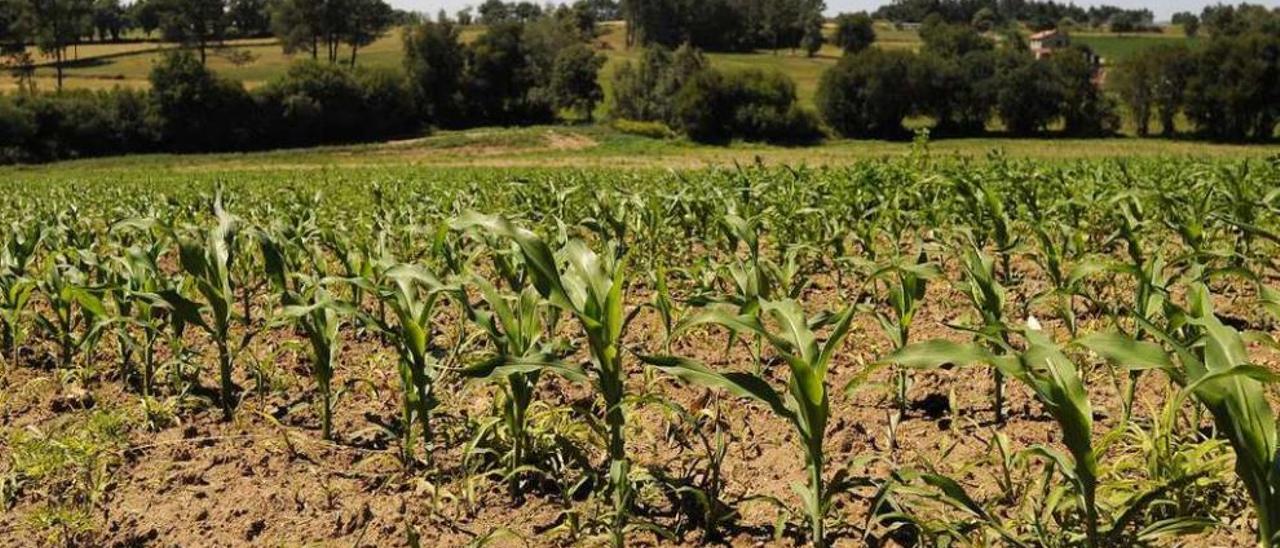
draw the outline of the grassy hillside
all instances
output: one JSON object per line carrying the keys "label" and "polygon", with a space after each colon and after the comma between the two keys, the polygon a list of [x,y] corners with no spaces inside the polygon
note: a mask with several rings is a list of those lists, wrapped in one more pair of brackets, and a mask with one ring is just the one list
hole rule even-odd
{"label": "grassy hillside", "polygon": [[[164,50],[176,46],[153,42],[131,42],[120,44],[90,44],[78,46],[70,51],[73,64],[65,69],[65,86],[72,89],[107,89],[117,86],[146,88],[149,71]],[[777,70],[789,75],[796,83],[802,102],[810,105],[821,73],[840,57],[839,49],[827,44],[815,57],[810,58],[797,51],[741,53],[715,53],[708,55],[715,65],[730,68],[757,68]],[[210,57],[209,65],[226,76],[243,81],[250,88],[258,86],[283,73],[298,56],[288,55],[271,39],[231,41],[227,46],[250,53],[248,62],[235,63],[228,57],[215,50]],[[1098,33],[1077,33],[1076,39],[1093,47],[1108,61],[1114,61],[1151,46],[1186,39],[1178,29],[1171,29],[1164,34],[1121,35]],[[610,59],[601,76],[607,92],[609,76],[623,60],[634,58],[636,51],[625,48],[623,24],[605,23],[596,44]],[[402,56],[400,31],[394,30],[359,52],[358,63],[364,66],[383,67],[399,67]],[[877,46],[885,48],[917,48],[920,42],[916,31],[894,28],[890,23],[877,23]],[[49,91],[55,87],[55,70],[47,66],[37,69],[37,87]],[[473,39],[484,29],[471,26],[463,31],[463,41]],[[12,89],[17,85],[12,78],[0,79],[0,91]],[[38,63],[47,63],[52,60],[35,52]]]}

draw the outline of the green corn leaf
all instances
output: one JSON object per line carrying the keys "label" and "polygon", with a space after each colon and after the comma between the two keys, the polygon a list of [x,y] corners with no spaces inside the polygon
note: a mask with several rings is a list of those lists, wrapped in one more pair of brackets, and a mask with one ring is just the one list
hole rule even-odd
{"label": "green corn leaf", "polygon": [[756,400],[767,405],[778,415],[789,418],[795,414],[785,404],[782,398],[766,380],[753,375],[741,372],[731,372],[721,373],[711,369],[701,362],[681,357],[637,355],[640,360],[667,373],[689,382],[713,388],[723,389],[737,396]]}
{"label": "green corn leaf", "polygon": [[957,343],[945,340],[936,339],[911,344],[893,353],[882,361],[916,369],[932,369],[948,364],[964,366],[979,362],[991,362],[994,358],[989,352],[978,345],[970,343]]}
{"label": "green corn leaf", "polygon": [[1172,368],[1173,364],[1168,355],[1160,345],[1151,342],[1139,341],[1118,332],[1088,334],[1077,339],[1074,343],[1089,349],[1110,362],[1130,370],[1160,369],[1165,370]]}

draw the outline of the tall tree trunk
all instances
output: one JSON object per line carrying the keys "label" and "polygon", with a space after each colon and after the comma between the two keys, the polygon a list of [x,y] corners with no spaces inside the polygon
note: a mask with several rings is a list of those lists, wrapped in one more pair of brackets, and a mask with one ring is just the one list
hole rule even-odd
{"label": "tall tree trunk", "polygon": [[352,45],[350,61],[350,66],[354,68],[356,65],[356,60],[358,47],[353,43]]}
{"label": "tall tree trunk", "polygon": [[57,76],[57,90],[61,93],[63,86],[63,70],[64,48],[55,48],[55,61]]}

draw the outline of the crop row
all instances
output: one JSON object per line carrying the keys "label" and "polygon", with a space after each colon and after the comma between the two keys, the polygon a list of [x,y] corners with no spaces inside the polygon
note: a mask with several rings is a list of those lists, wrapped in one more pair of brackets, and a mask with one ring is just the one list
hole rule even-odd
{"label": "crop row", "polygon": [[[981,165],[916,157],[833,170],[748,168],[660,175],[586,172],[567,175],[482,173],[435,182],[390,180],[354,189],[349,183],[284,185],[266,178],[191,189],[135,182],[109,188],[56,183],[35,185],[0,207],[6,226],[0,258],[0,321],[5,368],[44,362],[73,376],[109,354],[114,378],[147,399],[216,380],[216,404],[229,421],[244,395],[236,381],[246,347],[273,334],[305,338],[324,439],[335,437],[332,418],[344,388],[333,383],[345,343],[370,336],[397,354],[399,459],[406,469],[433,473],[441,390],[462,379],[487,379],[499,387],[503,444],[491,464],[515,496],[535,475],[547,473],[528,419],[548,375],[591,389],[602,445],[597,491],[611,510],[584,528],[602,533],[618,546],[636,529],[675,534],[639,517],[638,472],[628,445],[628,410],[640,396],[628,380],[644,367],[733,396],[751,413],[768,413],[792,428],[807,479],[795,487],[809,542],[825,546],[834,499],[853,489],[873,487],[869,525],[910,530],[932,538],[1020,545],[1145,543],[1209,527],[1214,521],[1178,496],[1201,478],[1194,472],[1170,472],[1116,500],[1100,501],[1107,451],[1121,432],[1139,427],[1167,446],[1147,451],[1150,458],[1225,441],[1236,454],[1236,474],[1254,506],[1260,543],[1273,545],[1280,526],[1276,422],[1265,391],[1278,376],[1256,359],[1265,348],[1280,348],[1268,333],[1280,304],[1275,288],[1279,165],[1258,162],[1126,162],[1045,166],[996,159]],[[915,374],[940,367],[985,367],[993,379],[990,410],[997,426],[1007,420],[1007,390],[1027,390],[1057,424],[1055,443],[1005,452],[1046,464],[1046,488],[1030,518],[969,494],[961,481],[931,469],[897,467],[887,476],[856,479],[829,463],[833,392],[859,390],[874,374],[887,373],[891,408],[905,417]],[[841,387],[827,374],[858,317],[874,318],[891,347]],[[703,482],[676,495],[697,500],[688,522],[710,539],[733,512],[721,498],[718,450],[709,450]],[[1120,375],[1122,426],[1098,433],[1085,370],[1099,358]],[[964,297],[967,318],[946,326],[952,337],[922,339],[917,318],[934,286],[949,286]],[[726,368],[677,351],[679,341],[722,335],[750,358]],[[1163,417],[1147,420],[1133,413],[1134,389],[1149,375],[1162,375],[1175,387]],[[634,319],[656,317],[661,344],[637,344]],[[200,361],[204,353],[217,364],[211,379],[192,368],[171,372],[174,360]],[[1223,299],[1257,312],[1243,319],[1215,314]],[[1206,431],[1195,417],[1212,418]]]}

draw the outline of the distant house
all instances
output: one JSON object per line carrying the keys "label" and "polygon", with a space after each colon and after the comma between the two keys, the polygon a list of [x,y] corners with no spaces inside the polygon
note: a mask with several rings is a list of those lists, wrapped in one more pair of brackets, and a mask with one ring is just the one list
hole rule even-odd
{"label": "distant house", "polygon": [[[1071,47],[1071,39],[1067,33],[1057,30],[1045,30],[1031,35],[1029,39],[1030,48],[1036,60],[1050,58],[1055,51]],[[1095,77],[1101,78],[1103,59],[1093,52],[1091,48],[1085,47],[1088,56],[1098,73]]]}
{"label": "distant house", "polygon": [[1030,44],[1030,48],[1036,59],[1043,59],[1051,56],[1055,50],[1063,49],[1069,47],[1071,43],[1070,37],[1064,32],[1056,30],[1045,30],[1031,35],[1029,40]]}

